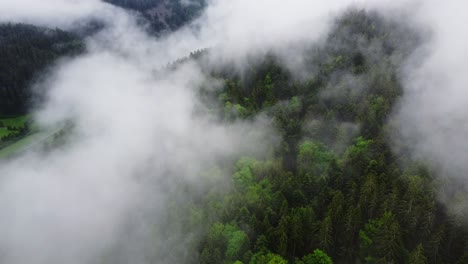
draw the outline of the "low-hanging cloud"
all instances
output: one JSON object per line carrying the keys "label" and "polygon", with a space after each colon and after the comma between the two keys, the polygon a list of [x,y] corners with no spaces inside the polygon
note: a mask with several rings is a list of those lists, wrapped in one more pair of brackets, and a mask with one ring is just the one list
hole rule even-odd
{"label": "low-hanging cloud", "polygon": [[[148,245],[152,238],[151,225],[161,223],[166,213],[165,205],[177,181],[197,183],[200,171],[212,165],[214,161],[246,153],[252,154],[261,153],[273,143],[275,136],[265,119],[227,125],[218,124],[207,118],[194,115],[194,108],[201,107],[196,95],[196,87],[211,81],[196,64],[186,63],[173,71],[161,69],[166,64],[200,48],[212,48],[210,55],[212,63],[235,60],[240,64],[246,56],[275,50],[292,61],[300,60],[302,50],[291,49],[299,43],[315,43],[326,34],[332,18],[352,4],[387,10],[414,3],[418,12],[414,20],[432,29],[433,39],[419,55],[425,55],[408,61],[412,68],[405,69],[405,96],[396,115],[404,140],[413,146],[414,153],[437,160],[445,169],[455,167],[467,172],[463,161],[468,147],[463,140],[466,133],[465,90],[468,80],[463,71],[468,37],[462,29],[456,30],[467,22],[461,13],[465,5],[460,1],[445,3],[429,1],[422,5],[412,1],[401,1],[394,5],[377,1],[354,1],[336,0],[327,2],[300,0],[285,1],[211,0],[205,12],[192,24],[161,38],[150,36],[138,26],[136,19],[123,10],[97,0],[74,1],[70,0],[7,0],[0,3],[0,21],[32,23],[44,26],[69,28],[80,22],[95,19],[105,22],[105,28],[87,39],[87,53],[74,59],[58,64],[39,86],[47,87],[47,103],[35,114],[41,126],[49,126],[72,119],[75,126],[67,145],[48,153],[28,153],[0,164],[0,212],[0,260],[10,264],[29,263],[103,263],[123,237],[133,242],[112,259],[112,263],[186,263],[190,258],[190,250],[181,248],[170,254],[164,251],[169,246],[159,242],[157,249]],[[140,225],[130,236],[124,232],[131,222]],[[151,211],[151,220],[135,217],[141,215],[141,210]],[[191,237],[182,235],[178,244],[184,246]]]}
{"label": "low-hanging cloud", "polygon": [[[217,124],[208,118],[196,115],[194,109],[204,107],[197,101],[196,88],[209,81],[196,64],[186,63],[175,70],[165,70],[160,67],[180,53],[180,46],[171,47],[172,43],[149,36],[137,26],[135,19],[121,9],[110,7],[100,12],[107,27],[88,39],[86,54],[58,64],[39,86],[47,86],[46,104],[35,114],[40,126],[49,127],[72,120],[74,127],[65,146],[50,152],[31,152],[1,163],[0,208],[3,217],[0,221],[0,259],[7,263],[154,263],[186,262],[194,252],[179,246],[190,245],[190,234],[179,234],[174,230],[176,241],[160,243],[154,241],[167,239],[154,236],[164,223],[167,201],[176,190],[175,183],[203,184],[198,181],[201,172],[216,164],[217,160],[234,158],[240,153],[250,154],[263,153],[274,141],[274,135],[270,134],[269,122],[260,118],[254,121],[225,125]],[[41,16],[30,17],[26,9],[15,22],[29,22],[37,19],[37,24],[63,26],[61,19],[47,21],[56,14],[40,13]],[[83,16],[69,19],[87,19],[88,13]],[[138,225],[128,228],[129,223]],[[123,240],[130,243],[118,243]]]}
{"label": "low-hanging cloud", "polygon": [[[265,136],[267,124],[258,123],[233,125],[229,127],[214,124],[206,119],[193,116],[193,108],[196,103],[194,86],[200,84],[204,77],[194,66],[188,65],[162,79],[156,79],[147,72],[118,56],[104,52],[98,52],[87,55],[61,66],[46,83],[50,88],[49,104],[37,115],[42,124],[53,124],[69,119],[74,121],[75,127],[71,142],[62,149],[47,154],[35,153],[23,156],[2,165],[0,170],[3,178],[0,190],[0,208],[2,212],[0,248],[4,250],[1,257],[8,263],[98,263],[100,256],[115,244],[127,221],[132,220],[132,212],[145,202],[151,205],[155,217],[144,224],[158,223],[158,219],[164,217],[164,204],[170,193],[164,183],[182,181],[195,182],[201,170],[206,169],[218,158],[227,157],[241,151],[247,153],[261,152],[261,146],[253,143]],[[141,255],[126,255],[116,263],[144,263]],[[148,242],[151,232],[138,239]],[[131,245],[137,248],[145,243]],[[253,144],[259,149],[252,149]]]}
{"label": "low-hanging cloud", "polygon": [[413,15],[415,22],[428,31],[428,41],[410,58],[403,72],[403,83],[405,92],[399,107],[396,111],[396,119],[399,135],[394,138],[402,141],[406,149],[410,150],[414,158],[427,161],[432,167],[437,175],[456,179],[456,183],[445,186],[445,193],[441,194],[442,199],[457,213],[466,213],[468,206],[462,199],[457,202],[453,199],[458,191],[466,192],[468,182],[466,158],[468,154],[468,144],[466,140],[468,133],[467,97],[468,81],[466,62],[468,58],[466,51],[468,44],[468,32],[462,28],[468,21],[463,11],[468,5],[463,1],[424,1]]}
{"label": "low-hanging cloud", "polygon": [[0,22],[23,23],[30,23],[43,26],[54,26],[69,27],[78,21],[82,19],[90,18],[100,10],[104,9],[106,5],[99,0],[49,0],[45,1],[27,0],[17,0],[13,1],[7,0],[0,2]]}

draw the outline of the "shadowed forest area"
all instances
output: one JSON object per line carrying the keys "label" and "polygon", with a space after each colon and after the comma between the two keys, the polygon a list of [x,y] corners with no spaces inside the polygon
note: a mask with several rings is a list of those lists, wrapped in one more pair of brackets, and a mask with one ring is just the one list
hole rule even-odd
{"label": "shadowed forest area", "polygon": [[105,1],[115,5],[135,11],[149,26],[150,32],[157,34],[167,33],[177,29],[200,15],[206,5],[206,0],[170,1],[172,0],[105,0]]}
{"label": "shadowed forest area", "polygon": [[58,29],[52,29],[44,28],[23,24],[1,24],[0,29],[0,72],[0,115],[7,116],[23,115],[30,111],[30,107],[33,102],[31,86],[32,86],[34,78],[39,78],[39,73],[45,71],[58,59],[64,56],[72,56],[84,51],[84,44],[80,38],[74,34]]}

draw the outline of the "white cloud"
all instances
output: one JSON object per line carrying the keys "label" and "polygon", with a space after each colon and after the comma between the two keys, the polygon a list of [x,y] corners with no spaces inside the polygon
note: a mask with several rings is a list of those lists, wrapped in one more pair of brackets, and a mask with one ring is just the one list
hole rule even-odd
{"label": "white cloud", "polygon": [[25,0],[2,0],[0,3],[0,22],[29,23],[52,27],[57,26],[70,27],[76,22],[82,19],[91,17],[104,8],[106,5],[99,0]]}
{"label": "white cloud", "polygon": [[[213,47],[213,61],[234,59],[241,63],[245,56],[275,49],[289,56],[301,56],[301,50],[290,50],[290,44],[319,41],[326,33],[331,19],[351,4],[383,8],[399,8],[413,2],[403,1],[386,5],[382,1],[240,0],[212,0],[206,12],[195,22],[199,29],[187,27],[161,39],[148,36],[136,26],[134,19],[121,10],[95,0],[46,0],[2,0],[0,4],[0,21],[21,22],[50,26],[71,27],[74,23],[90,18],[100,18],[107,22],[108,28],[87,41],[89,53],[73,60],[60,64],[44,83],[49,89],[49,102],[37,115],[42,124],[51,124],[72,118],[77,126],[72,143],[65,148],[43,156],[28,154],[0,165],[0,199],[0,240],[1,256],[7,259],[6,263],[99,263],[103,253],[113,246],[133,212],[143,204],[142,199],[151,198],[156,212],[155,221],[164,214],[162,207],[167,197],[165,186],[157,183],[167,181],[167,177],[178,177],[195,182],[198,178],[195,172],[214,159],[267,146],[269,141],[259,141],[255,131],[268,134],[267,124],[260,122],[236,124],[226,127],[195,116],[192,111],[198,103],[193,89],[207,79],[196,66],[190,64],[161,78],[153,74],[163,65],[200,48]],[[468,58],[464,50],[468,43],[463,1],[440,2],[428,1],[417,11],[415,20],[434,29],[434,37],[425,50],[428,55],[422,64],[410,69],[405,82],[406,94],[400,112],[404,135],[418,140],[414,144],[417,152],[434,158],[446,166],[453,164],[466,169],[464,160],[468,146],[464,139],[468,131],[466,123],[466,89],[468,85],[464,63]],[[131,255],[126,263],[144,263],[139,256]],[[144,236],[139,247],[149,238]]]}

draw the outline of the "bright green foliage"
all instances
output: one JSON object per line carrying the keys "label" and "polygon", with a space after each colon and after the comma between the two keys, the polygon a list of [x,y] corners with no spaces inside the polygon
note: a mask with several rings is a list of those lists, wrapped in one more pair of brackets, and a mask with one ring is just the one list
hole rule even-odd
{"label": "bright green foliage", "polygon": [[226,118],[231,119],[235,119],[240,117],[243,118],[247,117],[249,115],[249,111],[246,108],[239,104],[234,104],[234,105],[230,102],[229,101],[225,103],[224,110],[224,114]]}
{"label": "bright green foliage", "polygon": [[262,180],[260,183],[249,186],[246,195],[245,193],[246,204],[247,204],[251,206],[257,206],[262,205],[271,201],[272,197],[271,196],[271,185],[269,181],[267,180]]}
{"label": "bright green foliage", "polygon": [[333,264],[333,262],[329,256],[326,253],[319,249],[316,249],[312,254],[306,255],[303,259],[303,263],[306,264]]}
{"label": "bright green foliage", "polygon": [[19,128],[24,127],[29,120],[31,118],[28,116],[17,116],[19,117],[1,118],[0,119],[0,124],[5,127],[9,127],[7,126]]}
{"label": "bright green foliage", "polygon": [[0,127],[0,138],[6,137],[13,134],[17,134],[14,132],[12,132],[12,131],[2,127],[1,129]]}
{"label": "bright green foliage", "polygon": [[241,257],[241,253],[245,252],[248,249],[249,245],[249,240],[247,236],[243,231],[238,230],[227,234],[228,241],[227,244],[226,257],[230,259],[234,259],[239,258]]}
{"label": "bright green foliage", "polygon": [[329,152],[328,152],[323,144],[315,143],[310,141],[306,141],[299,146],[298,162],[298,166],[299,172],[304,174],[308,173],[316,177],[320,177],[327,169],[331,160],[333,159],[333,155]]}
{"label": "bright green foliage", "polygon": [[256,254],[255,254],[250,261],[249,264],[287,264],[288,262],[283,258],[279,255],[271,253],[270,252],[266,253],[261,252]]}
{"label": "bright green foliage", "polygon": [[369,156],[370,147],[374,142],[371,140],[367,140],[362,137],[360,137],[355,140],[354,146],[353,144],[348,150],[346,155],[348,159],[355,160],[368,160]]}
{"label": "bright green foliage", "polygon": [[236,112],[235,112],[237,116],[242,117],[247,117],[249,113],[248,110],[239,104],[235,104],[237,105],[234,105],[234,108]]}
{"label": "bright green foliage", "polygon": [[[168,227],[157,237],[171,237],[171,230],[178,230],[190,237],[197,237],[189,247],[196,251],[193,262],[218,264],[263,263],[330,263],[332,258],[336,263],[467,263],[468,231],[463,224],[463,205],[467,198],[464,182],[456,192],[444,185],[452,179],[436,180],[424,164],[414,163],[405,149],[396,156],[390,140],[391,114],[403,91],[399,75],[404,60],[416,49],[420,39],[411,28],[372,12],[350,10],[336,21],[321,45],[308,47],[303,55],[304,66],[299,75],[281,64],[283,60],[272,54],[248,59],[240,72],[230,64],[204,68],[203,50],[170,66],[175,67],[189,59],[195,60],[205,73],[222,84],[220,89],[200,89],[200,102],[205,104],[211,119],[222,123],[249,122],[259,117],[270,122],[275,139],[266,146],[270,151],[254,158],[241,158],[233,167],[234,156],[201,173],[202,184],[182,184],[174,193],[175,198],[168,207]],[[30,95],[25,88],[36,72],[54,61],[60,55],[81,52],[82,45],[75,35],[53,29],[47,37],[37,27],[6,25],[1,28],[0,55],[3,67],[0,73],[0,113],[23,113],[27,107],[26,102]],[[27,132],[24,119],[0,121],[0,137]],[[143,5],[153,6],[158,1],[148,0],[135,1],[117,0],[112,2],[140,11]],[[436,195],[441,188],[444,199],[461,208],[457,219],[439,203]],[[1,150],[0,157],[32,142],[30,138]],[[190,10],[182,7],[172,19],[195,17]],[[33,44],[38,40],[46,41],[44,47],[37,49]],[[176,9],[180,1],[164,1]],[[65,50],[56,50],[55,40],[61,43]],[[187,198],[178,202],[180,192]],[[190,232],[194,230],[200,231],[195,236]],[[171,21],[178,25],[183,21]]]}
{"label": "bright green foliage", "polygon": [[266,91],[267,89],[267,93],[271,93],[272,86],[272,82],[270,74],[267,74],[264,81],[264,87]]}
{"label": "bright green foliage", "polygon": [[391,213],[387,212],[380,219],[370,220],[368,224],[366,224],[364,229],[359,232],[361,248],[361,257],[368,263],[395,262],[400,262],[404,255],[402,236],[399,224]]}
{"label": "bright green foliage", "polygon": [[235,183],[236,189],[237,188],[242,191],[246,191],[249,187],[255,183],[255,179],[253,174],[252,171],[255,167],[257,162],[253,159],[249,158],[242,158],[237,162],[236,167],[238,171],[233,175],[234,185]]}
{"label": "bright green foliage", "polygon": [[[437,200],[437,189],[443,188],[445,183],[436,180],[424,164],[414,163],[405,150],[395,156],[394,147],[388,139],[392,111],[403,91],[398,75],[404,59],[413,52],[419,42],[417,34],[403,25],[380,17],[376,13],[352,10],[337,21],[322,46],[314,47],[304,54],[305,70],[309,67],[314,70],[296,79],[294,73],[281,66],[281,60],[270,54],[247,65],[244,71],[235,74],[230,66],[215,71],[214,75],[226,84],[221,90],[213,92],[212,98],[218,99],[219,107],[213,111],[222,122],[230,122],[237,119],[251,120],[259,114],[270,121],[278,138],[270,147],[266,160],[243,158],[235,164],[231,179],[232,188],[216,195],[211,195],[200,203],[208,217],[208,226],[218,221],[223,226],[218,233],[216,228],[205,233],[200,250],[201,257],[222,257],[218,262],[230,264],[237,260],[247,263],[268,263],[272,261],[302,263],[386,263],[465,263],[468,244],[468,229],[460,223],[462,218],[454,218]],[[448,188],[443,198],[461,205],[467,196],[463,188],[454,192]]]}
{"label": "bright green foliage", "polygon": [[264,87],[265,95],[266,101],[265,99],[264,107],[268,107],[274,105],[274,104],[276,101],[276,100],[273,94],[273,85],[272,80],[270,74],[267,74],[264,81]]}
{"label": "bright green foliage", "polygon": [[249,113],[249,112],[246,108],[239,104],[234,104],[234,106],[231,102],[227,101],[225,104],[224,110],[224,114],[225,118],[233,120],[233,119],[240,118],[244,118],[248,117]]}
{"label": "bright green foliage", "polygon": [[302,103],[301,102],[297,96],[295,96],[291,98],[289,102],[289,108],[291,112],[296,112],[296,113],[300,111],[302,107]]}
{"label": "bright green foliage", "polygon": [[30,118],[27,116],[20,116],[18,117],[4,118],[0,118],[0,148],[2,148],[2,142],[10,142],[15,140],[28,134],[31,130],[30,125]]}
{"label": "bright green foliage", "polygon": [[211,227],[207,237],[206,245],[200,258],[200,263],[214,263],[214,261],[220,261],[220,259],[225,259],[230,261],[234,261],[242,258],[244,253],[247,251],[250,245],[249,239],[245,232],[241,230],[236,226],[230,224],[214,223]]}

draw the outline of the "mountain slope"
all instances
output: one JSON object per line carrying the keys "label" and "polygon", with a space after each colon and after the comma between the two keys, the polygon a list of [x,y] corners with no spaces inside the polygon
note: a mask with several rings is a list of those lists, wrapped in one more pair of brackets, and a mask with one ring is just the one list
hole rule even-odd
{"label": "mountain slope", "polygon": [[199,16],[201,12],[206,5],[206,0],[192,0],[188,1],[168,0],[105,0],[105,1],[114,5],[135,11],[145,19],[150,24],[151,32],[158,34],[162,32],[174,30],[182,26],[188,22]]}
{"label": "mountain slope", "polygon": [[32,98],[31,92],[29,87],[32,83],[32,80],[37,77],[39,73],[55,62],[59,57],[73,55],[82,52],[85,46],[77,35],[57,29],[50,29],[38,27],[32,25],[18,24],[4,24],[0,26],[0,69],[0,115],[14,115],[23,114],[28,111],[28,106]]}

